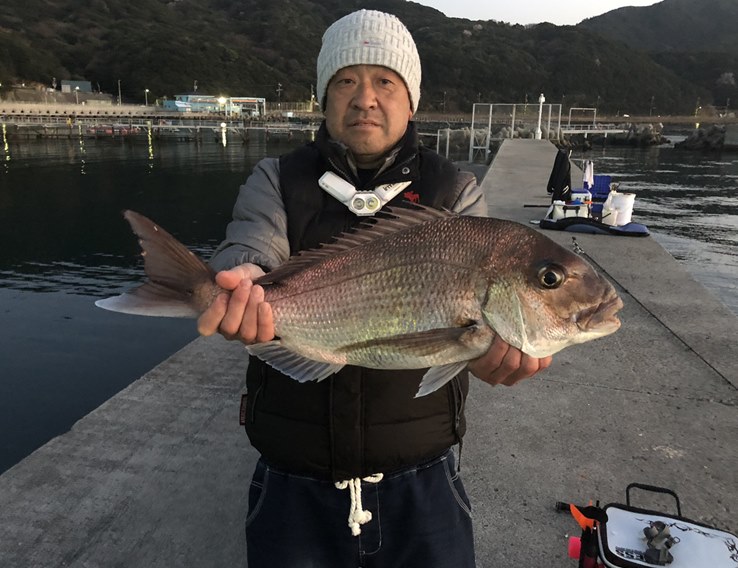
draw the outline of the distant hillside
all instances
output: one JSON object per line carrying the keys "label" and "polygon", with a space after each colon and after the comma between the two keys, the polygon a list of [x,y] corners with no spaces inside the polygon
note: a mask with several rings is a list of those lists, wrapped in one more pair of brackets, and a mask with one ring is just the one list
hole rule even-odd
{"label": "distant hillside", "polygon": [[[13,81],[37,81],[49,86],[53,79],[86,79],[103,91],[116,94],[119,79],[124,100],[142,103],[144,89],[150,89],[149,99],[191,91],[196,80],[200,93],[263,96],[272,101],[277,100],[277,85],[281,85],[281,100],[308,100],[315,81],[315,62],[324,29],[337,18],[360,7],[373,8],[397,14],[410,29],[416,39],[423,63],[421,110],[469,111],[473,102],[534,102],[543,91],[549,102],[564,102],[565,106],[597,106],[604,112],[648,112],[651,96],[659,100],[659,112],[691,112],[698,97],[707,104],[712,96],[682,73],[678,76],[655,62],[649,55],[616,41],[607,40],[581,27],[558,27],[547,23],[532,27],[448,18],[435,9],[402,0],[57,0],[11,0],[0,5],[0,82],[6,85]],[[665,0],[664,4],[685,0]]]}
{"label": "distant hillside", "polygon": [[732,109],[738,107],[738,0],[664,0],[660,3],[646,7],[628,7],[612,11],[600,16],[583,21],[578,27],[624,43],[632,48],[647,51],[653,60],[672,71],[678,76],[710,92],[711,102],[719,107],[728,106],[733,101]]}
{"label": "distant hillside", "polygon": [[644,7],[623,7],[583,21],[577,27],[588,30],[612,39],[620,41],[633,48],[651,52],[717,52],[738,54],[738,0],[664,0],[656,4]]}

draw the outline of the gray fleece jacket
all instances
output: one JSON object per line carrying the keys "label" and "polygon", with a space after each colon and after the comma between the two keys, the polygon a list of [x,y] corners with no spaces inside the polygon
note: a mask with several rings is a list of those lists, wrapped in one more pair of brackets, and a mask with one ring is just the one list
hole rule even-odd
{"label": "gray fleece jacket", "polygon": [[[258,163],[244,185],[240,187],[239,194],[233,210],[233,219],[227,226],[225,239],[216,250],[210,262],[215,271],[226,270],[245,263],[254,263],[268,270],[272,270],[287,260],[291,254],[287,234],[287,219],[280,186],[279,158],[265,158]],[[484,217],[488,215],[487,205],[482,191],[473,175],[467,172],[459,172],[459,181],[465,185],[451,211],[464,215]]]}

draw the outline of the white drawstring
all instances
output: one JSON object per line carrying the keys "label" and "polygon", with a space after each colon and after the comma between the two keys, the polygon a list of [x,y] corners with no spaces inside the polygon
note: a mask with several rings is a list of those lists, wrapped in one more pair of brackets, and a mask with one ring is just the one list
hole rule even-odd
{"label": "white drawstring", "polygon": [[[361,486],[362,478],[349,479],[350,480],[340,481],[335,483],[336,488],[342,490],[348,487],[350,492],[351,502],[351,507],[348,519],[348,524],[351,529],[353,536],[358,536],[361,532],[360,525],[368,523],[372,518],[371,512],[363,509],[361,497]],[[363,481],[370,483],[377,483],[381,481],[383,477],[382,472],[363,478]]]}

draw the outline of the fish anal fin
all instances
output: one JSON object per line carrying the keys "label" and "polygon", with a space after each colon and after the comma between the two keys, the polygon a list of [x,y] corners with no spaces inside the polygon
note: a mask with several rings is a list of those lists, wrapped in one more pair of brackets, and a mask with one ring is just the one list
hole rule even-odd
{"label": "fish anal fin", "polygon": [[302,383],[312,381],[320,381],[337,372],[345,365],[341,364],[334,364],[312,360],[297,354],[283,346],[279,339],[267,342],[254,344],[247,346],[247,351],[281,372]]}

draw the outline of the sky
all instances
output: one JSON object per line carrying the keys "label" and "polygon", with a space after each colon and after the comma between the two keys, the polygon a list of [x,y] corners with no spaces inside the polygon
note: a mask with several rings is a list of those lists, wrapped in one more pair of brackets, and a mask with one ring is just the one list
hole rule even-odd
{"label": "sky", "polygon": [[585,19],[625,6],[646,6],[655,4],[660,0],[563,0],[556,2],[549,0],[414,0],[415,2],[437,9],[450,17],[474,20],[494,20],[517,24],[530,24],[548,22],[558,25],[574,25]]}

